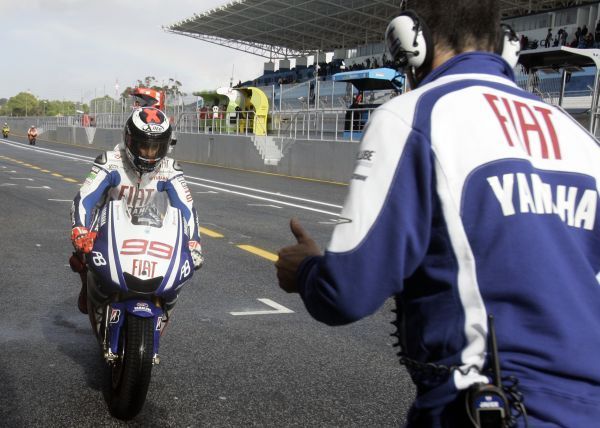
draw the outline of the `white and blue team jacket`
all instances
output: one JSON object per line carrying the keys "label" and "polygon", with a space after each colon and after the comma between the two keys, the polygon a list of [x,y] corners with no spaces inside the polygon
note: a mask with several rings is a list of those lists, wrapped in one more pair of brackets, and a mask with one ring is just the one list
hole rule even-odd
{"label": "white and blue team jacket", "polygon": [[164,158],[153,172],[140,174],[134,169],[126,158],[124,145],[120,144],[112,151],[106,152],[97,157],[88,176],[74,199],[71,212],[72,222],[72,227],[79,226],[90,227],[95,209],[109,200],[125,200],[132,213],[142,209],[152,201],[160,206],[166,206],[167,201],[172,206],[181,210],[189,228],[190,239],[200,242],[199,227],[196,211],[193,205],[193,199],[180,166],[174,159]]}
{"label": "white and blue team jacket", "polygon": [[[419,361],[461,367],[466,374],[470,366],[481,368],[486,364],[487,314],[494,315],[502,374],[518,377],[531,426],[591,427],[600,425],[600,220],[598,216],[598,185],[600,181],[600,146],[596,140],[568,115],[516,87],[512,70],[498,55],[476,52],[459,55],[433,71],[419,88],[386,103],[375,111],[365,132],[348,195],[341,215],[346,221],[337,225],[324,256],[307,258],[298,271],[299,291],[311,316],[331,325],[350,323],[375,312],[390,296],[399,296],[408,356]],[[448,382],[433,388],[419,388],[412,413],[436,413],[481,376],[472,370],[466,376],[456,369]]]}

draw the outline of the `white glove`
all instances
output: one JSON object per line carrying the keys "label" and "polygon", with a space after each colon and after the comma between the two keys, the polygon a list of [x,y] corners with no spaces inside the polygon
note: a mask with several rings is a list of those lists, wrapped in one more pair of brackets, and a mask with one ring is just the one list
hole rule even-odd
{"label": "white glove", "polygon": [[202,249],[201,244],[197,241],[189,240],[188,244],[193,261],[194,269],[197,270],[201,268],[204,262],[204,258],[202,254]]}

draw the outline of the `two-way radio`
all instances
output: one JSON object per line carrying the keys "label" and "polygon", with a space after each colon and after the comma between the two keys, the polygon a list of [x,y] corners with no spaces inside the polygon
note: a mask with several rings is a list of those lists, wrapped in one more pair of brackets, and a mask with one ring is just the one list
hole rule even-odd
{"label": "two-way radio", "polygon": [[500,368],[493,316],[488,314],[488,348],[490,352],[490,364],[492,369],[493,379],[493,383],[489,384],[477,383],[470,387],[466,395],[466,409],[470,420],[476,428],[507,428],[511,415],[509,402],[503,390],[501,377]]}

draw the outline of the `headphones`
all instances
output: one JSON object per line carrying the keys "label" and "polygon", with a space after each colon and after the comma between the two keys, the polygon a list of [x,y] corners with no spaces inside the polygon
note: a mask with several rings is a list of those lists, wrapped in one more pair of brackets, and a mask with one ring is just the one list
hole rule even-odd
{"label": "headphones", "polygon": [[[416,77],[417,70],[420,76],[426,76],[431,70],[434,49],[432,36],[425,22],[413,10],[405,10],[390,22],[385,33],[387,47],[393,59],[399,61],[401,67],[409,67],[411,76],[417,83],[420,79]],[[502,36],[495,52],[503,57],[512,68],[517,64],[520,51],[520,42],[514,30],[508,24],[501,24]]]}

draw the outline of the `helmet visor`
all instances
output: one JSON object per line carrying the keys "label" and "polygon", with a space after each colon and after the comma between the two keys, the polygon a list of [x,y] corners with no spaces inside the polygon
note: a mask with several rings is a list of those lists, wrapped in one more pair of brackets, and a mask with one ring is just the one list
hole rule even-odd
{"label": "helmet visor", "polygon": [[135,156],[140,158],[141,160],[149,162],[155,162],[160,160],[167,154],[170,137],[162,138],[147,139],[141,140],[131,136],[129,147]]}

